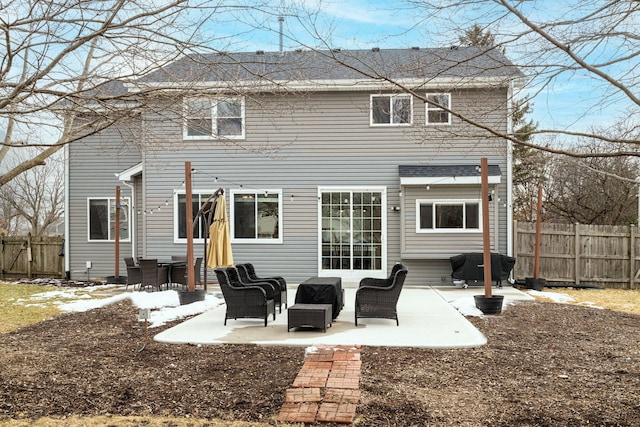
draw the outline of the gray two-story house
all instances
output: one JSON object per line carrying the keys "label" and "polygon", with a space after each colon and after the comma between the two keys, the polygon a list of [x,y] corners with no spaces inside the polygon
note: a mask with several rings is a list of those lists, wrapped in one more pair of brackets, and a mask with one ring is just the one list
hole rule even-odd
{"label": "gray two-story house", "polygon": [[[114,275],[115,187],[121,187],[120,256],[165,258],[186,253],[185,161],[191,162],[194,212],[219,187],[227,196],[233,253],[236,262],[252,262],[261,275],[280,275],[295,284],[311,276],[341,276],[344,282],[355,282],[366,276],[384,277],[396,261],[408,266],[407,285],[451,283],[449,257],[462,253],[482,251],[480,159],[487,156],[489,162],[491,250],[511,255],[511,143],[482,130],[482,125],[509,133],[512,88],[520,73],[500,52],[462,47],[441,49],[394,49],[229,53],[185,57],[134,82],[124,83],[125,90],[144,92],[145,101],[139,115],[66,147],[66,269],[71,277],[102,277]],[[206,227],[199,223],[194,234],[195,255],[202,255]]]}

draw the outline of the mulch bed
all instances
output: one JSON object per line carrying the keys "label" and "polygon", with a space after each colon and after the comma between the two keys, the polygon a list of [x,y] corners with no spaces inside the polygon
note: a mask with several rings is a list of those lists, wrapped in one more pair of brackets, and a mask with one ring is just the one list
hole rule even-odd
{"label": "mulch bed", "polygon": [[[396,425],[401,426],[638,426],[640,418],[640,316],[570,305],[537,302],[512,305],[500,315],[469,319],[488,337],[488,345],[473,349],[437,350],[409,348],[363,347],[359,402],[355,424],[366,426]],[[126,301],[84,313],[66,314],[11,333],[0,335],[0,419],[109,415],[140,415],[211,418],[265,422],[273,425],[290,386],[304,362],[305,348],[245,345],[198,346],[164,344],[145,339],[145,328],[137,320],[138,310]],[[148,330],[151,337],[172,324]],[[424,328],[438,328],[437,323]]]}

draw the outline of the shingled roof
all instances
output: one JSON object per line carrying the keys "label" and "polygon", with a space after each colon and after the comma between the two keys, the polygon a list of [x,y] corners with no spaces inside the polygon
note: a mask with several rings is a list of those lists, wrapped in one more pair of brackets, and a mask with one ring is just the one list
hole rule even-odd
{"label": "shingled roof", "polygon": [[450,48],[371,49],[367,50],[303,50],[282,52],[222,53],[186,56],[141,78],[137,82],[150,84],[199,82],[268,81],[276,82],[285,81],[308,82],[350,80],[418,79],[425,80],[440,78],[460,79],[465,78],[487,78],[508,81],[521,76],[520,72],[499,50],[476,47],[455,47]]}
{"label": "shingled roof", "polygon": [[[399,176],[402,177],[480,177],[479,165],[399,165]],[[499,165],[488,165],[488,176],[501,176],[501,171]]]}

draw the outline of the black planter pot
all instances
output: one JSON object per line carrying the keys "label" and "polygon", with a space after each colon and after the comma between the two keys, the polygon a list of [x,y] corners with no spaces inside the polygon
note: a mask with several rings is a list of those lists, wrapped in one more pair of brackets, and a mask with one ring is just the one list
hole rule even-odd
{"label": "black planter pot", "polygon": [[126,284],[127,277],[125,276],[117,276],[119,277],[111,276],[107,276],[106,279],[106,283],[109,284]]}
{"label": "black planter pot", "polygon": [[525,278],[525,287],[528,289],[533,289],[537,291],[542,291],[544,287],[546,284],[546,279],[542,278]]}
{"label": "black planter pot", "polygon": [[503,295],[494,295],[491,297],[487,297],[483,295],[475,295],[474,298],[476,307],[484,313],[482,314],[500,314],[502,310],[502,306],[504,297]]}
{"label": "black planter pot", "polygon": [[179,300],[181,305],[185,305],[189,304],[193,302],[202,301],[205,299],[206,291],[204,290],[196,290],[192,291],[186,290],[179,290],[178,292]]}

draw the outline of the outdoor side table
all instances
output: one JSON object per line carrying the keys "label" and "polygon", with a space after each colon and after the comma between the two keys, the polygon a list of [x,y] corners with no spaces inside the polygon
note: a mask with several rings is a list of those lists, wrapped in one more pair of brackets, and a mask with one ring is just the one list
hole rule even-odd
{"label": "outdoor side table", "polygon": [[300,327],[312,327],[322,329],[326,332],[327,325],[331,326],[332,322],[332,304],[295,304],[287,309],[288,317],[288,331],[293,328]]}

